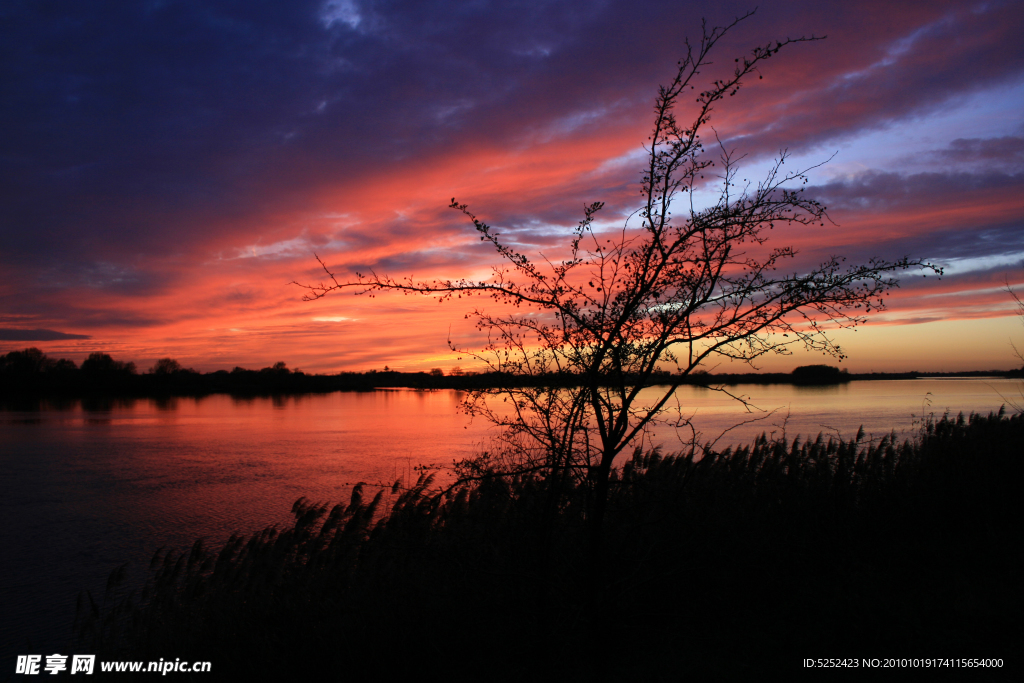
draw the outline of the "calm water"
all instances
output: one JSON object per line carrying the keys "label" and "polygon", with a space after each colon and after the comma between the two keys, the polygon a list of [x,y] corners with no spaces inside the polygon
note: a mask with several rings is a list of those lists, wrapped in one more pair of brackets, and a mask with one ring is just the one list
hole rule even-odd
{"label": "calm water", "polygon": [[[237,399],[226,396],[164,401],[144,400],[97,405],[76,402],[29,411],[0,411],[0,619],[0,681],[9,678],[15,654],[48,654],[59,650],[68,637],[77,592],[88,587],[99,600],[107,574],[121,562],[142,568],[159,546],[183,548],[200,536],[218,544],[234,532],[251,533],[271,524],[288,522],[291,504],[300,496],[330,503],[346,499],[355,481],[392,483],[397,477],[414,478],[417,464],[446,464],[484,449],[492,436],[487,425],[459,413],[460,392],[395,390],[272,398]],[[813,436],[821,432],[852,437],[860,425],[877,437],[892,430],[909,435],[923,416],[962,411],[990,412],[1005,402],[1001,396],[1020,397],[1019,382],[1011,380],[914,380],[852,383],[838,387],[742,386],[729,389],[750,399],[758,409],[748,413],[736,401],[720,393],[686,386],[677,393],[681,414],[692,418],[704,442],[722,435],[718,445],[746,442],[762,431]],[[670,451],[680,443],[673,429],[659,425],[646,438]],[[726,432],[730,427],[755,418],[759,419]]]}

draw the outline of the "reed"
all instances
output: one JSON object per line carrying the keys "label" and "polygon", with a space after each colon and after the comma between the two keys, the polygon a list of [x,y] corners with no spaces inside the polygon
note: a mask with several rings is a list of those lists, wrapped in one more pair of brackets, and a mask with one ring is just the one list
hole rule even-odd
{"label": "reed", "polygon": [[[749,446],[706,455],[639,453],[615,473],[611,486],[602,567],[588,565],[584,517],[587,490],[552,490],[550,482],[530,477],[485,480],[439,495],[426,475],[410,488],[370,492],[357,485],[347,503],[331,507],[301,499],[293,506],[294,523],[209,549],[199,541],[186,553],[157,552],[143,591],[97,603],[85,593],[75,622],[80,641],[106,658],[143,660],[170,656],[214,662],[214,672],[257,680],[320,676],[337,678],[369,661],[400,676],[436,671],[467,675],[584,677],[589,673],[665,676],[691,672],[722,678],[748,676],[772,667],[795,671],[803,657],[1008,657],[1021,643],[1021,508],[1017,491],[1023,476],[1024,417],[1000,415],[945,418],[926,424],[915,439],[832,439],[771,441],[762,436]],[[599,610],[587,609],[593,572],[600,576]]]}

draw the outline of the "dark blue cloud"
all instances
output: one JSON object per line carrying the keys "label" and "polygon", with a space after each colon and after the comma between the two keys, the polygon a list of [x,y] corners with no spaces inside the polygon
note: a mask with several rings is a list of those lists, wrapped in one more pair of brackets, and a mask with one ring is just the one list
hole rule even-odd
{"label": "dark blue cloud", "polygon": [[65,340],[90,339],[90,335],[73,334],[44,329],[24,329],[0,328],[0,341],[50,341]]}
{"label": "dark blue cloud", "polygon": [[983,3],[902,3],[885,7],[863,3],[822,3],[809,11],[829,35],[827,48],[816,52],[816,69],[802,74],[800,81],[787,83],[791,92],[742,128],[742,151],[755,154],[776,154],[781,144],[795,151],[850,136],[864,130],[879,129],[897,121],[941,111],[961,97],[1001,85],[1019,83],[1024,75],[1024,46],[1018,38],[1024,30],[1024,12],[1017,1],[1007,0]]}
{"label": "dark blue cloud", "polygon": [[867,171],[848,178],[809,188],[805,191],[826,205],[830,212],[849,212],[860,211],[879,212],[941,206],[954,209],[959,198],[991,192],[998,199],[1019,197],[1024,189],[1024,173],[1006,173],[995,169],[980,173],[962,172],[925,172],[909,174],[879,171]]}
{"label": "dark blue cloud", "polygon": [[953,140],[946,149],[937,151],[931,156],[935,162],[943,164],[956,164],[962,166],[972,166],[984,172],[995,170],[1006,172],[1024,172],[1024,137],[1014,136],[1002,136],[991,138],[958,138]]}
{"label": "dark blue cloud", "polygon": [[[982,173],[956,172],[897,173],[873,171],[817,187],[808,187],[807,192],[828,206],[830,214],[855,223],[868,219],[873,226],[864,233],[847,234],[842,225],[832,228],[815,253],[840,251],[852,263],[878,257],[894,260],[906,256],[950,268],[944,277],[947,281],[955,277],[964,288],[970,288],[980,273],[1001,282],[1019,270],[1020,255],[1024,254],[1024,214],[1020,213],[1019,197],[1024,196],[1024,172],[1010,173],[990,170]],[[962,144],[957,141],[950,148],[974,150],[960,153],[959,160],[963,161],[963,154],[987,154],[988,145]],[[917,278],[907,278],[906,287],[923,287],[927,284]],[[960,205],[966,201],[973,202],[974,211],[963,212]],[[1009,220],[995,217],[1018,213]],[[1009,156],[1008,152],[998,154],[999,158]]]}
{"label": "dark blue cloud", "polygon": [[[142,296],[173,284],[173,274],[141,274],[159,259],[203,253],[216,230],[244,231],[253,217],[300,210],[315,192],[449,154],[460,146],[516,149],[542,136],[617,127],[646,129],[655,85],[669,78],[686,36],[698,36],[700,17],[722,24],[752,7],[741,2],[460,2],[180,1],[67,3],[10,0],[0,7],[0,259],[26,293],[21,308],[44,305],[31,295],[32,287],[106,287]],[[990,3],[978,12],[926,2],[819,3],[763,2],[757,16],[728,37],[709,76],[755,44],[786,36],[829,33],[829,41],[774,60],[758,95],[740,95],[749,112],[743,145],[756,153],[777,151],[780,139],[794,148],[915,114],[985,85],[1020,76],[1024,57],[1017,35],[1023,14],[1010,3]],[[548,237],[532,231],[537,221],[574,224],[585,201],[634,197],[637,171],[630,167],[597,180],[598,188],[573,187],[574,196],[541,197],[535,206],[473,206],[522,231],[524,239],[543,244]],[[830,202],[857,205],[859,191],[873,203],[902,201],[884,178],[864,178],[851,185],[821,188]],[[983,174],[946,182],[941,178],[901,179],[906,196],[933,197],[936,187],[966,188],[999,181]],[[965,142],[962,154],[989,155],[991,144]],[[874,67],[897,49],[889,67]],[[788,115],[776,121],[773,105]]]}

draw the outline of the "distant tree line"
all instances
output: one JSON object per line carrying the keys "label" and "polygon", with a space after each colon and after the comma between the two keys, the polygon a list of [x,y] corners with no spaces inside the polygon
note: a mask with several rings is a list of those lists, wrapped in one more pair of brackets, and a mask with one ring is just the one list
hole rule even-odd
{"label": "distant tree line", "polygon": [[[471,390],[495,386],[577,386],[579,376],[567,372],[528,376],[497,372],[477,373],[454,368],[447,373],[438,367],[426,372],[401,372],[387,368],[362,372],[343,372],[331,375],[306,373],[288,368],[285,361],[257,370],[241,368],[203,373],[184,367],[174,358],[162,358],[141,374],[134,363],[116,360],[106,353],[93,352],[78,366],[73,360],[50,358],[37,347],[0,355],[0,397],[107,395],[130,396],[193,395],[224,393],[244,395],[364,391],[382,388],[455,389]],[[698,371],[684,378],[684,384],[703,386],[746,384],[773,384],[824,385],[871,379],[909,379],[931,376],[991,376],[1018,377],[1024,375],[1021,370],[960,373],[922,373],[918,372],[854,374],[829,365],[798,366],[792,373],[746,373],[714,374]],[[651,385],[668,384],[680,379],[665,370],[653,374],[646,382]]]}

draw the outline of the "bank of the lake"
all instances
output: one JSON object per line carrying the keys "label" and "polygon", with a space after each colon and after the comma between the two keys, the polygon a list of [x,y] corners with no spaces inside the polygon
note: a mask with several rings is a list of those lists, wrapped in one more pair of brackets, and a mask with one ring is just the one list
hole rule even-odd
{"label": "bank of the lake", "polygon": [[[80,590],[89,589],[100,599],[109,571],[127,561],[127,580],[140,582],[153,552],[162,545],[180,552],[202,536],[211,547],[225,542],[235,531],[249,536],[268,524],[289,525],[291,504],[301,496],[324,503],[348,500],[355,482],[382,483],[415,479],[417,466],[444,465],[488,447],[489,426],[457,412],[462,393],[455,391],[386,390],[263,397],[218,395],[204,397],[41,399],[26,409],[0,410],[0,516],[0,548],[0,595],[4,662],[29,646],[57,652],[70,635],[69,615]],[[832,386],[744,385],[733,388],[763,412],[748,413],[729,396],[699,387],[682,387],[677,396],[707,442],[717,438],[719,447],[751,442],[762,431],[774,437],[854,436],[861,425],[874,443],[894,429],[899,439],[912,437],[929,415],[996,411],[1006,398],[1020,397],[1020,383],[1011,380],[940,379],[846,383]],[[682,445],[672,430],[663,425],[647,434],[646,446],[660,445],[669,453]]]}
{"label": "bank of the lake", "polygon": [[82,607],[79,645],[107,659],[208,661],[223,680],[335,679],[360,662],[383,663],[394,678],[444,670],[446,677],[577,680],[599,678],[741,680],[764,676],[798,677],[806,659],[872,660],[949,658],[948,667],[979,667],[986,680],[1012,680],[1023,640],[1019,487],[1024,471],[1024,419],[1019,415],[946,419],[927,425],[915,441],[771,443],[764,441],[702,458],[635,456],[614,480],[599,555],[587,548],[586,488],[554,487],[543,479],[483,480],[446,496],[430,495],[422,485],[389,493],[356,489],[347,503],[333,506],[297,502],[291,526],[154,558],[145,599]]}
{"label": "bank of the lake", "polygon": [[[133,362],[116,360],[106,354],[94,353],[79,368],[72,360],[48,358],[40,349],[31,348],[0,355],[0,407],[29,408],[38,400],[203,396],[214,394],[228,394],[240,396],[279,395],[404,388],[426,390],[448,389],[466,391],[499,389],[505,387],[558,387],[579,386],[583,378],[573,373],[545,373],[533,375],[518,375],[501,372],[444,372],[440,369],[423,372],[402,372],[389,369],[329,374],[312,374],[289,368],[283,361],[259,370],[240,368],[202,373],[181,366],[172,359],[163,359],[147,372],[139,373]],[[850,373],[834,365],[799,366],[789,373],[710,373],[700,370],[683,376],[660,370],[643,377],[625,377],[628,382],[650,386],[733,386],[745,384],[765,385],[832,386],[857,381],[963,378],[978,379],[1015,379],[1024,377],[1024,369],[955,373],[946,372]]]}

